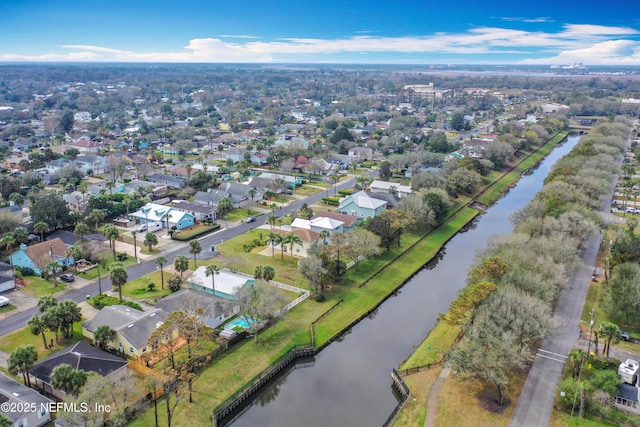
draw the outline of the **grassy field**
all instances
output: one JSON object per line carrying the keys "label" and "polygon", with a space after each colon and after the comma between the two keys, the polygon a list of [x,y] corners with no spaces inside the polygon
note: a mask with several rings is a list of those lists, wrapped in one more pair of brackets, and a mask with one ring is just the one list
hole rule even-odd
{"label": "grassy field", "polygon": [[[127,283],[122,290],[123,297],[126,297],[138,300],[153,299],[163,297],[172,293],[171,292],[167,285],[167,279],[172,276],[165,270],[164,275],[165,285],[165,289],[162,289],[161,282],[161,274],[159,270],[147,275],[139,278]],[[147,287],[149,283],[153,283],[156,285],[154,291],[148,291]],[[133,293],[137,290],[145,290],[145,293]]]}
{"label": "grassy field", "polygon": [[[82,273],[74,273],[76,276],[91,280],[97,279],[98,275],[98,268],[93,268]],[[109,257],[106,264],[106,267],[100,267],[100,273],[101,277],[106,277],[109,273],[109,268],[114,262],[113,257]],[[125,268],[136,263],[135,258],[130,254],[125,261],[119,261]],[[138,249],[139,251],[143,248],[138,245]]]}
{"label": "grassy field", "polygon": [[37,277],[30,276],[24,278],[26,286],[20,290],[20,291],[28,294],[35,298],[39,298],[44,295],[48,294],[57,293],[67,289],[67,285],[63,282],[57,279],[57,286],[54,286],[53,278],[49,280]]}
{"label": "grassy field", "polygon": [[[408,233],[402,239],[400,248],[396,247],[376,260],[363,261],[359,272],[349,270],[343,283],[326,293],[328,299],[322,303],[308,300],[288,313],[284,319],[260,335],[259,344],[248,341],[232,352],[224,355],[203,372],[194,385],[199,397],[194,404],[179,404],[175,425],[204,425],[211,421],[212,410],[296,344],[311,343],[310,323],[341,299],[346,302],[319,323],[316,332],[316,345],[320,345],[330,339],[347,325],[377,305],[381,299],[410,276],[410,272],[426,263],[448,239],[479,213],[475,210],[465,209],[457,217],[417,244],[415,248],[402,258],[402,263],[395,263],[377,275],[362,289],[357,286],[408,247],[420,239],[419,235]],[[226,256],[234,258],[243,265],[239,271],[251,271],[255,265],[273,264],[278,272],[276,280],[307,288],[307,284],[295,267],[296,261],[286,257],[282,262],[277,253],[275,260],[252,252],[242,257],[232,256],[242,250],[245,243],[257,237],[260,231],[254,230],[219,246],[222,256],[215,261],[224,265]],[[132,426],[147,426],[153,420],[153,411],[148,411],[144,416],[136,420]],[[166,421],[162,419],[160,425],[165,425]]]}
{"label": "grassy field", "polygon": [[[38,360],[42,360],[50,355],[63,349],[81,340],[82,338],[82,329],[81,324],[83,320],[74,324],[73,335],[70,339],[64,340],[59,333],[60,343],[49,349],[45,349],[41,334],[33,335],[28,327],[16,331],[10,334],[3,336],[0,345],[0,350],[9,354],[19,346],[31,344],[35,346],[38,356]],[[55,344],[55,335],[51,332],[46,332],[47,343],[51,343],[52,338]]]}
{"label": "grassy field", "polygon": [[[526,372],[515,373],[511,372],[509,376],[509,383],[505,390],[505,405],[501,410],[496,410],[496,405],[494,401],[497,397],[496,389],[478,381],[470,381],[464,382],[451,376],[447,378],[440,390],[439,399],[439,408],[432,408],[438,411],[437,426],[446,427],[454,426],[461,427],[493,427],[508,426],[522,387],[526,378]],[[465,404],[461,404],[461,400],[465,400]]]}
{"label": "grassy field", "polygon": [[[316,344],[320,345],[330,339],[337,333],[364,313],[376,306],[381,299],[403,283],[418,269],[431,259],[449,239],[453,237],[459,230],[477,215],[478,211],[465,207],[459,214],[435,230],[426,238],[417,243],[413,250],[402,256],[402,262],[394,262],[380,272],[365,286],[361,288],[356,287],[349,290],[343,297],[345,302],[329,315],[316,324]],[[363,283],[362,277],[354,277],[350,275],[349,280],[355,279],[355,283]],[[370,271],[360,268],[370,274],[376,270]],[[411,243],[406,241],[407,246]]]}
{"label": "grassy field", "polygon": [[460,326],[453,326],[443,321],[437,323],[435,327],[431,330],[426,338],[411,355],[400,367],[401,370],[422,366],[440,361],[455,341],[461,331]]}
{"label": "grassy field", "polygon": [[431,384],[433,384],[441,372],[441,368],[437,367],[432,369],[426,370],[410,375],[403,377],[403,379],[411,391],[411,395],[394,421],[392,425],[395,427],[418,427],[423,425],[427,411],[427,404],[431,389]]}
{"label": "grassy field", "polygon": [[300,187],[299,187],[294,190],[294,195],[307,197],[318,193],[324,190],[307,185],[304,185]]}
{"label": "grassy field", "polygon": [[5,314],[10,312],[16,309],[17,307],[11,304],[9,304],[3,307],[0,307],[0,314]]}

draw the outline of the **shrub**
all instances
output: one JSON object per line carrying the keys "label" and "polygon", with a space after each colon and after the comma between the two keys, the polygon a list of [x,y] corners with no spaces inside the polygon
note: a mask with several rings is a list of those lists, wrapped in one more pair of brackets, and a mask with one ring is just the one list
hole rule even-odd
{"label": "shrub", "polygon": [[29,267],[16,266],[15,270],[24,276],[37,276],[37,275],[33,269]]}
{"label": "shrub", "polygon": [[338,190],[338,194],[345,196],[353,194],[354,191],[351,189],[341,189],[343,190]]}
{"label": "shrub", "polygon": [[180,276],[174,275],[168,279],[168,285],[169,289],[173,292],[178,292],[181,288],[182,283],[182,279]]}
{"label": "shrub", "polygon": [[147,287],[148,291],[152,292],[154,291],[156,286],[155,283],[152,282],[147,285]]}
{"label": "shrub", "polygon": [[340,199],[337,197],[323,197],[322,200],[325,204],[335,206],[339,206],[340,202]]}
{"label": "shrub", "polygon": [[124,301],[120,302],[119,298],[110,296],[105,294],[94,296],[90,301],[91,305],[98,309],[102,309],[104,307],[114,305],[124,305],[142,311],[141,305],[131,301]]}
{"label": "shrub", "polygon": [[138,288],[131,291],[131,294],[135,295],[139,295],[147,293],[147,289],[145,288]]}
{"label": "shrub", "polygon": [[325,296],[323,294],[319,294],[315,296],[315,301],[317,302],[321,302],[325,301]]}
{"label": "shrub", "polygon": [[124,253],[118,253],[116,257],[118,261],[126,261],[128,259],[128,255]]}
{"label": "shrub", "polygon": [[245,252],[249,252],[256,247],[254,243],[248,243],[244,245],[244,250]]}

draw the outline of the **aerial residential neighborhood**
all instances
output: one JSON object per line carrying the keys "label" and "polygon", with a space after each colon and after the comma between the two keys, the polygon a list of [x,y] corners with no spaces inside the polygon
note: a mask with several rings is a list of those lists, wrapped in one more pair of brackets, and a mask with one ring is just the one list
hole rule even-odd
{"label": "aerial residential neighborhood", "polygon": [[[54,66],[64,77],[38,80],[39,66],[0,67],[4,71],[0,101],[0,195],[0,248],[4,264],[0,264],[0,368],[0,397],[9,402],[87,402],[118,411],[11,413],[8,425],[99,425],[153,425],[222,423],[260,388],[271,387],[271,376],[343,338],[362,319],[373,320],[386,299],[418,283],[450,294],[444,307],[426,310],[446,332],[436,344],[414,345],[415,355],[393,368],[394,406],[406,409],[412,375],[425,367],[441,370],[444,357],[478,384],[488,380],[463,362],[467,351],[481,357],[465,336],[488,340],[473,322],[497,329],[479,303],[484,299],[494,308],[537,304],[541,329],[522,346],[522,359],[500,368],[511,375],[535,368],[536,348],[556,326],[552,311],[566,282],[580,276],[569,274],[591,237],[606,232],[604,256],[591,260],[589,279],[579,284],[601,308],[588,307],[603,325],[584,323],[572,357],[619,368],[614,358],[640,359],[640,330],[632,326],[637,313],[624,311],[607,288],[594,292],[605,281],[616,284],[634,257],[638,178],[635,159],[638,104],[615,101],[621,88],[606,78],[592,78],[608,102],[595,97],[588,106],[567,96],[567,81],[590,88],[583,75],[556,79],[538,78],[539,85],[525,90],[519,74],[452,81],[449,77],[378,70],[295,71],[280,85],[278,70],[225,67],[192,74],[188,65],[157,74],[157,84],[146,84],[147,67],[137,64],[127,78],[108,66],[103,74],[82,67]],[[483,242],[476,259],[472,249],[440,281],[421,278],[447,255],[446,242],[468,234],[549,155],[581,144],[583,157],[600,155],[602,170],[587,185],[568,174],[595,166],[565,166],[562,177],[517,203],[519,236],[529,233],[530,248],[521,236]],[[607,389],[614,409],[637,408],[640,385],[637,368],[615,389]],[[498,407],[514,397],[506,382],[498,384]],[[534,276],[548,270],[524,261],[544,258],[557,274]],[[601,201],[608,203],[606,220],[594,220]],[[495,290],[509,282],[527,296]],[[334,88],[330,96],[317,87],[320,77]],[[636,88],[637,81],[624,75],[613,81]],[[472,308],[484,314],[469,324]],[[622,174],[610,196],[616,172]],[[111,393],[90,394],[102,387]],[[562,173],[546,171],[551,180]],[[592,142],[578,142],[587,133]],[[515,233],[510,227],[495,232]]]}

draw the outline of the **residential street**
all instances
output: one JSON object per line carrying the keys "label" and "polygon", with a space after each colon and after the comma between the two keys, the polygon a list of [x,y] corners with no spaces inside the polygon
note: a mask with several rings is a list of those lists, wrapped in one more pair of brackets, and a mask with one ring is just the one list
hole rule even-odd
{"label": "residential street", "polygon": [[[252,223],[242,223],[230,228],[224,228],[214,233],[199,239],[202,245],[203,251],[208,250],[211,245],[216,245],[233,238],[265,223],[267,215],[261,215]],[[0,320],[0,334],[5,335],[23,327],[32,316],[38,312],[37,307],[34,306],[6,317]],[[96,296],[99,292],[99,287],[97,281],[85,286],[68,292],[61,296],[59,300],[72,300],[76,302],[86,301],[87,296]],[[130,281],[150,273],[157,269],[153,259],[137,264],[126,269]],[[325,197],[327,192],[322,192],[290,204],[284,207],[284,216],[294,210],[298,210],[305,203],[311,205]],[[167,253],[161,253],[167,260],[167,264],[172,264],[178,255],[192,256],[188,253],[189,246],[186,242],[181,248]],[[336,190],[351,188],[355,185],[355,178],[336,184]],[[111,284],[108,277],[101,280],[102,292],[111,290]],[[15,294],[20,291],[14,291],[6,294],[9,298],[13,299]],[[367,176],[377,176],[377,171],[367,172]],[[277,208],[275,215],[283,215],[282,210]]]}
{"label": "residential street", "polygon": [[[580,335],[579,323],[598,253],[603,237],[602,232],[591,238],[581,253],[581,264],[574,272],[567,285],[561,293],[555,311],[556,316],[561,320],[561,327],[557,334],[544,340],[537,353],[521,393],[510,423],[510,427],[536,427],[548,425],[553,407],[559,382],[570,351],[576,347],[576,343]],[[600,213],[607,224],[619,222],[619,218],[610,213],[610,201],[614,191],[613,184],[609,196],[604,198],[603,207]]]}

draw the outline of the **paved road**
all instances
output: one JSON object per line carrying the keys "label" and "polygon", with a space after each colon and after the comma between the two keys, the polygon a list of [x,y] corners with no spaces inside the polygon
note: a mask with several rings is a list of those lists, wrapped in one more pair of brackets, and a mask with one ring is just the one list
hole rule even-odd
{"label": "paved road", "polygon": [[[230,228],[223,229],[200,239],[203,250],[208,250],[210,246],[219,244],[246,232],[251,228],[255,228],[266,223],[266,214],[256,218],[254,223],[242,223]],[[24,310],[0,320],[0,335],[4,335],[26,326],[27,322],[34,314],[38,313],[37,306]],[[77,302],[85,301],[87,296],[96,296],[99,292],[99,282],[92,282],[85,286],[68,292],[58,298],[60,301],[71,300]],[[319,201],[328,194],[333,195],[334,188],[297,201],[275,211],[275,215],[286,215],[294,210],[298,210],[305,203],[310,205]],[[129,280],[133,280],[157,270],[153,259],[127,268]],[[185,255],[189,257],[188,245],[184,243],[184,246],[174,251],[162,254],[167,260],[167,265],[172,264],[178,255]],[[336,190],[350,188],[355,185],[355,178],[336,184]],[[102,278],[101,283],[102,290],[107,291],[111,289],[111,284],[109,278]],[[377,175],[377,171],[371,171],[366,174],[372,178]]]}
{"label": "paved road", "polygon": [[[569,352],[576,346],[576,342],[580,336],[579,323],[596,260],[597,255],[603,236],[603,232],[588,241],[581,254],[581,264],[574,272],[567,285],[561,293],[555,312],[556,316],[561,320],[561,327],[557,334],[544,340],[537,353],[519,398],[510,422],[510,427],[537,427],[549,425],[557,389]],[[617,218],[610,214],[610,203],[604,202],[601,213],[607,223],[614,222]],[[604,199],[610,201],[612,197],[608,197]],[[612,185],[610,196],[614,190]]]}

